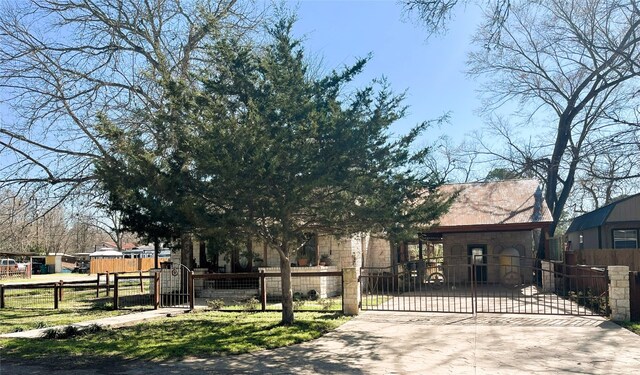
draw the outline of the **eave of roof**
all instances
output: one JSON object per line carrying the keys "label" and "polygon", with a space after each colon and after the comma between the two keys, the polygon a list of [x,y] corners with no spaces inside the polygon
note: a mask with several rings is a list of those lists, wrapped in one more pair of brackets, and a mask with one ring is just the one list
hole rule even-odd
{"label": "eave of roof", "polygon": [[436,226],[424,231],[424,233],[458,233],[481,232],[495,232],[518,231],[541,229],[548,228],[551,224],[550,220],[543,222],[520,223],[504,224],[471,225],[457,226]]}
{"label": "eave of roof", "polygon": [[581,231],[598,227],[604,224],[615,207],[619,204],[640,195],[639,193],[614,202],[587,213],[574,218],[567,230],[567,233]]}

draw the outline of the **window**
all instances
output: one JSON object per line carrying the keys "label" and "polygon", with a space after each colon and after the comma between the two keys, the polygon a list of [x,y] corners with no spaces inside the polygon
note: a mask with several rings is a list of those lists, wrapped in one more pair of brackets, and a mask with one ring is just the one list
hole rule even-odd
{"label": "window", "polygon": [[613,230],[613,246],[615,249],[626,248],[638,248],[638,230],[634,229],[626,229],[622,230]]}

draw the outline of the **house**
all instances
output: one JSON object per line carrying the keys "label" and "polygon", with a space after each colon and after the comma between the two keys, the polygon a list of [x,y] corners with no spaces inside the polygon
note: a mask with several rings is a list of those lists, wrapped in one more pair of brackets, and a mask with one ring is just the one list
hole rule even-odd
{"label": "house", "polygon": [[[458,194],[448,213],[444,214],[436,226],[425,223],[430,228],[417,236],[415,241],[396,247],[391,246],[388,240],[367,233],[341,238],[330,235],[321,235],[313,238],[301,252],[309,262],[308,266],[301,267],[300,259],[293,259],[295,272],[316,272],[320,270],[338,271],[348,267],[385,269],[389,272],[396,272],[408,263],[435,257],[440,257],[450,264],[458,263],[466,271],[459,274],[469,277],[466,272],[473,255],[478,262],[476,276],[487,283],[499,277],[487,264],[497,257],[508,255],[512,257],[534,257],[540,235],[552,222],[551,215],[543,199],[539,183],[534,180],[509,180],[507,181],[443,185],[440,189],[446,195]],[[236,250],[228,254],[221,254],[215,259],[208,259],[205,242],[193,242],[193,252],[197,268],[207,268],[216,272],[245,272],[259,269],[268,272],[279,272],[279,255],[260,241],[253,240],[246,243],[245,248]],[[330,265],[318,265],[326,256],[331,259]],[[180,254],[172,254],[173,262],[179,262]]]}
{"label": "house", "polygon": [[475,281],[491,283],[500,281],[501,266],[510,265],[514,262],[521,262],[520,258],[535,258],[537,248],[540,240],[552,222],[552,216],[543,198],[539,182],[530,179],[443,185],[439,190],[445,194],[458,194],[449,211],[440,218],[439,223],[420,234],[417,243],[406,245],[398,254],[398,262],[437,257],[449,265],[447,272],[455,277],[459,283],[467,281],[472,277],[469,264],[473,264]]}
{"label": "house", "polygon": [[592,249],[637,249],[639,244],[640,216],[640,194],[636,194],[614,202],[593,211],[577,217],[571,223],[567,231],[567,246],[569,250]]}

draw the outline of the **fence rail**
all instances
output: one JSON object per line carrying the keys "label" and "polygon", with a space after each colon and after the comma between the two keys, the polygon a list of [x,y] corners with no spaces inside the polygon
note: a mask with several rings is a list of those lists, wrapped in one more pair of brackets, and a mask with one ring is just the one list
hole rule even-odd
{"label": "fence rail", "polygon": [[[158,272],[153,275],[144,275],[140,272],[136,275],[125,275],[117,273],[99,273],[94,280],[61,281],[55,282],[0,285],[0,308],[59,309],[83,309],[102,308],[106,309],[151,308],[172,304],[172,300],[163,294],[162,273]],[[180,306],[193,309],[197,298],[200,304],[207,304],[211,309],[230,311],[282,311],[282,296],[280,284],[281,277],[280,273],[227,273],[196,275],[188,271],[188,278],[185,282],[184,299],[180,300]],[[292,279],[301,290],[294,293],[294,311],[342,311],[343,303],[343,272],[311,272],[307,273],[293,272]]]}
{"label": "fence rail", "polygon": [[[142,284],[144,280],[148,280],[151,276],[144,276],[140,273],[135,276],[129,276],[105,273],[99,273],[94,280],[81,280],[15,284],[0,284],[0,308],[35,309],[93,309],[97,308],[110,309],[119,304],[118,297],[124,297],[136,301],[132,296],[143,293],[133,291],[145,290]],[[149,296],[142,302],[142,298],[136,297],[141,300],[139,304],[143,306],[151,305]],[[126,307],[133,304],[125,301],[119,303]],[[150,289],[147,285],[146,292]],[[123,280],[119,285],[119,280]]]}
{"label": "fence rail", "polygon": [[[194,275],[196,298],[214,309],[228,311],[282,311],[281,273],[271,272],[260,272],[258,273],[226,273]],[[343,272],[320,272],[292,272],[292,284],[294,284],[293,305],[295,311],[342,311],[344,303],[343,298]]]}
{"label": "fence rail", "polygon": [[62,282],[64,281],[55,282],[20,284],[0,285],[0,308],[60,309],[61,308],[68,308],[77,309],[105,307],[109,304],[105,299],[99,297],[101,288],[107,290],[107,284],[99,284],[98,277],[96,280],[86,281],[81,280]]}

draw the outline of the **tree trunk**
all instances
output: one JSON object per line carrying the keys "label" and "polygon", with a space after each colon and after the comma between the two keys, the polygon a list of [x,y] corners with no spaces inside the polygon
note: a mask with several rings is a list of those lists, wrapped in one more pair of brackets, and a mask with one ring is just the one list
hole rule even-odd
{"label": "tree trunk", "polygon": [[282,292],[282,319],[281,324],[286,325],[291,325],[294,321],[293,300],[291,268],[287,245],[281,245],[280,264]]}
{"label": "tree trunk", "polygon": [[193,250],[192,233],[186,232],[181,234],[181,258],[180,258],[182,265],[186,266],[189,270],[193,270]]}

